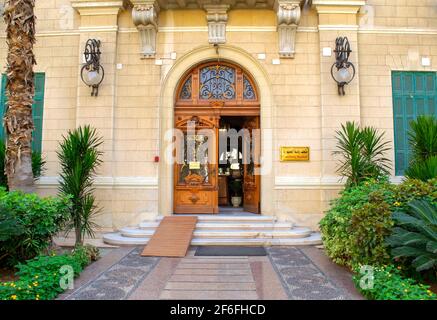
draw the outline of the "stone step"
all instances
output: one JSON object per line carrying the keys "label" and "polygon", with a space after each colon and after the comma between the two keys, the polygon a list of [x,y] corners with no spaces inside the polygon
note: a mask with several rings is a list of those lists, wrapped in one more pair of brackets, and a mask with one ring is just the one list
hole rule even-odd
{"label": "stone step", "polygon": [[[203,222],[234,222],[238,223],[243,222],[264,222],[264,223],[268,222],[272,223],[278,220],[275,216],[258,215],[254,214],[243,215],[229,214],[228,215],[224,214],[199,214],[195,215],[189,214],[177,215],[180,216],[194,216],[198,217],[198,221]],[[155,220],[159,221],[163,219],[163,216],[158,216]]]}
{"label": "stone step", "polygon": [[[198,222],[196,225],[196,230],[234,230],[290,230],[294,225],[290,222],[274,222],[269,223],[263,222],[225,222],[222,221],[218,222]],[[156,229],[160,223],[158,221],[154,222],[144,222],[140,223],[139,228],[146,230]]]}
{"label": "stone step", "polygon": [[[229,230],[225,229],[219,230],[198,230],[194,231],[194,237],[199,239],[204,238],[211,238],[215,239],[219,238],[230,239],[253,238],[298,238],[307,237],[311,235],[312,231],[307,228],[293,228],[289,230],[267,230],[263,231],[249,230]],[[155,230],[151,229],[127,228],[123,228],[119,231],[124,237],[143,238],[148,238],[152,236]]]}
{"label": "stone step", "polygon": [[[302,238],[273,238],[267,239],[263,238],[237,239],[230,239],[196,238],[196,237],[191,241],[191,245],[195,246],[212,245],[223,245],[246,246],[255,245],[259,246],[282,245],[288,245],[292,246],[303,245],[318,245],[322,243],[321,238],[319,233],[313,233],[310,235]],[[119,233],[108,233],[103,236],[104,242],[111,245],[126,246],[145,245],[150,238],[140,237],[141,238],[125,237]]]}

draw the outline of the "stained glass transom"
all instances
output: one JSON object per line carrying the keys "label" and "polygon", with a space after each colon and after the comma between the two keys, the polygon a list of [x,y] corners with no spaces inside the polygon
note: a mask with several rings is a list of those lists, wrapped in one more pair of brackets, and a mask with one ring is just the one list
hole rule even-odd
{"label": "stained glass transom", "polygon": [[235,69],[227,66],[216,65],[214,66],[210,66],[204,67],[200,69],[199,94],[200,99],[208,100],[213,99],[213,100],[217,99],[218,100],[223,99],[228,100],[235,99],[236,94],[235,91]]}
{"label": "stained glass transom", "polygon": [[246,76],[243,76],[243,98],[247,100],[252,100],[256,99],[255,92],[252,85]]}
{"label": "stained glass transom", "polygon": [[180,93],[180,99],[186,100],[192,98],[192,77],[190,76],[185,82]]}

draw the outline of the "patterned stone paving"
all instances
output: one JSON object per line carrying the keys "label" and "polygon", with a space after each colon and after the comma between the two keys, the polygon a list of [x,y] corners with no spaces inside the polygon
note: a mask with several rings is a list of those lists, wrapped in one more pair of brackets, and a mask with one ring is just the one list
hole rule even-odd
{"label": "patterned stone paving", "polygon": [[142,248],[135,248],[119,261],[104,272],[92,281],[80,288],[67,298],[71,300],[120,300],[127,299],[130,295],[144,279],[155,266],[158,262],[160,258],[152,257],[143,257],[140,255]]}
{"label": "patterned stone paving", "polygon": [[287,292],[289,299],[296,300],[338,300],[349,299],[346,293],[340,288],[332,283],[323,273],[299,248],[293,247],[269,247],[267,249],[270,259],[284,286]]}

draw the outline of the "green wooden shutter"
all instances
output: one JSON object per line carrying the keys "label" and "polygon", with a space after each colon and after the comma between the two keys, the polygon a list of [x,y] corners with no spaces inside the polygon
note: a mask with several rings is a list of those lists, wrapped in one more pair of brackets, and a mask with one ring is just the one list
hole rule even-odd
{"label": "green wooden shutter", "polygon": [[[35,80],[35,90],[34,103],[32,107],[32,114],[34,122],[35,130],[33,131],[32,144],[32,148],[34,151],[41,152],[42,150],[42,138],[43,114],[44,100],[45,78],[45,73],[35,73],[34,82]],[[1,81],[0,115],[2,120],[6,109],[6,104],[7,100],[6,93],[6,85],[7,77],[3,73]],[[0,128],[0,139],[5,140],[5,131],[3,125],[3,121],[1,121]]]}
{"label": "green wooden shutter", "polygon": [[3,124],[3,118],[5,110],[6,104],[6,99],[7,101],[6,94],[6,84],[7,78],[5,74],[2,74],[1,81],[1,89],[0,108],[0,139],[3,141],[5,141],[5,130]]}
{"label": "green wooden shutter", "polygon": [[33,132],[32,147],[33,151],[36,151],[41,153],[42,149],[43,110],[44,104],[45,73],[35,73],[35,90],[34,103],[32,107],[32,114],[35,128]]}
{"label": "green wooden shutter", "polygon": [[410,128],[410,122],[415,119],[420,115],[426,115],[428,114],[437,115],[437,95],[436,72],[430,72],[392,71],[392,78],[393,107],[394,123],[395,164],[395,171],[396,175],[403,175],[411,159],[411,147],[408,140],[408,132]]}

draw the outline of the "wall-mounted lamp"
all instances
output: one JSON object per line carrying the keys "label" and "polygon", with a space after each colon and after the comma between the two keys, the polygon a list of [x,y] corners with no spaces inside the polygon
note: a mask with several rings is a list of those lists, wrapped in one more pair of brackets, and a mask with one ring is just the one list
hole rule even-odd
{"label": "wall-mounted lamp", "polygon": [[336,47],[334,51],[336,59],[336,62],[332,65],[331,70],[331,75],[333,79],[337,82],[339,95],[345,95],[344,86],[350,83],[353,79],[355,75],[355,69],[354,65],[350,62],[348,60],[351,52],[350,45],[347,37],[338,37],[336,40]]}
{"label": "wall-mounted lamp", "polygon": [[102,82],[104,78],[104,68],[100,64],[100,58],[101,54],[100,49],[100,40],[92,39],[88,39],[86,43],[84,53],[85,63],[81,70],[81,78],[83,82],[87,85],[92,88],[91,96],[98,96],[98,92],[99,86]]}

